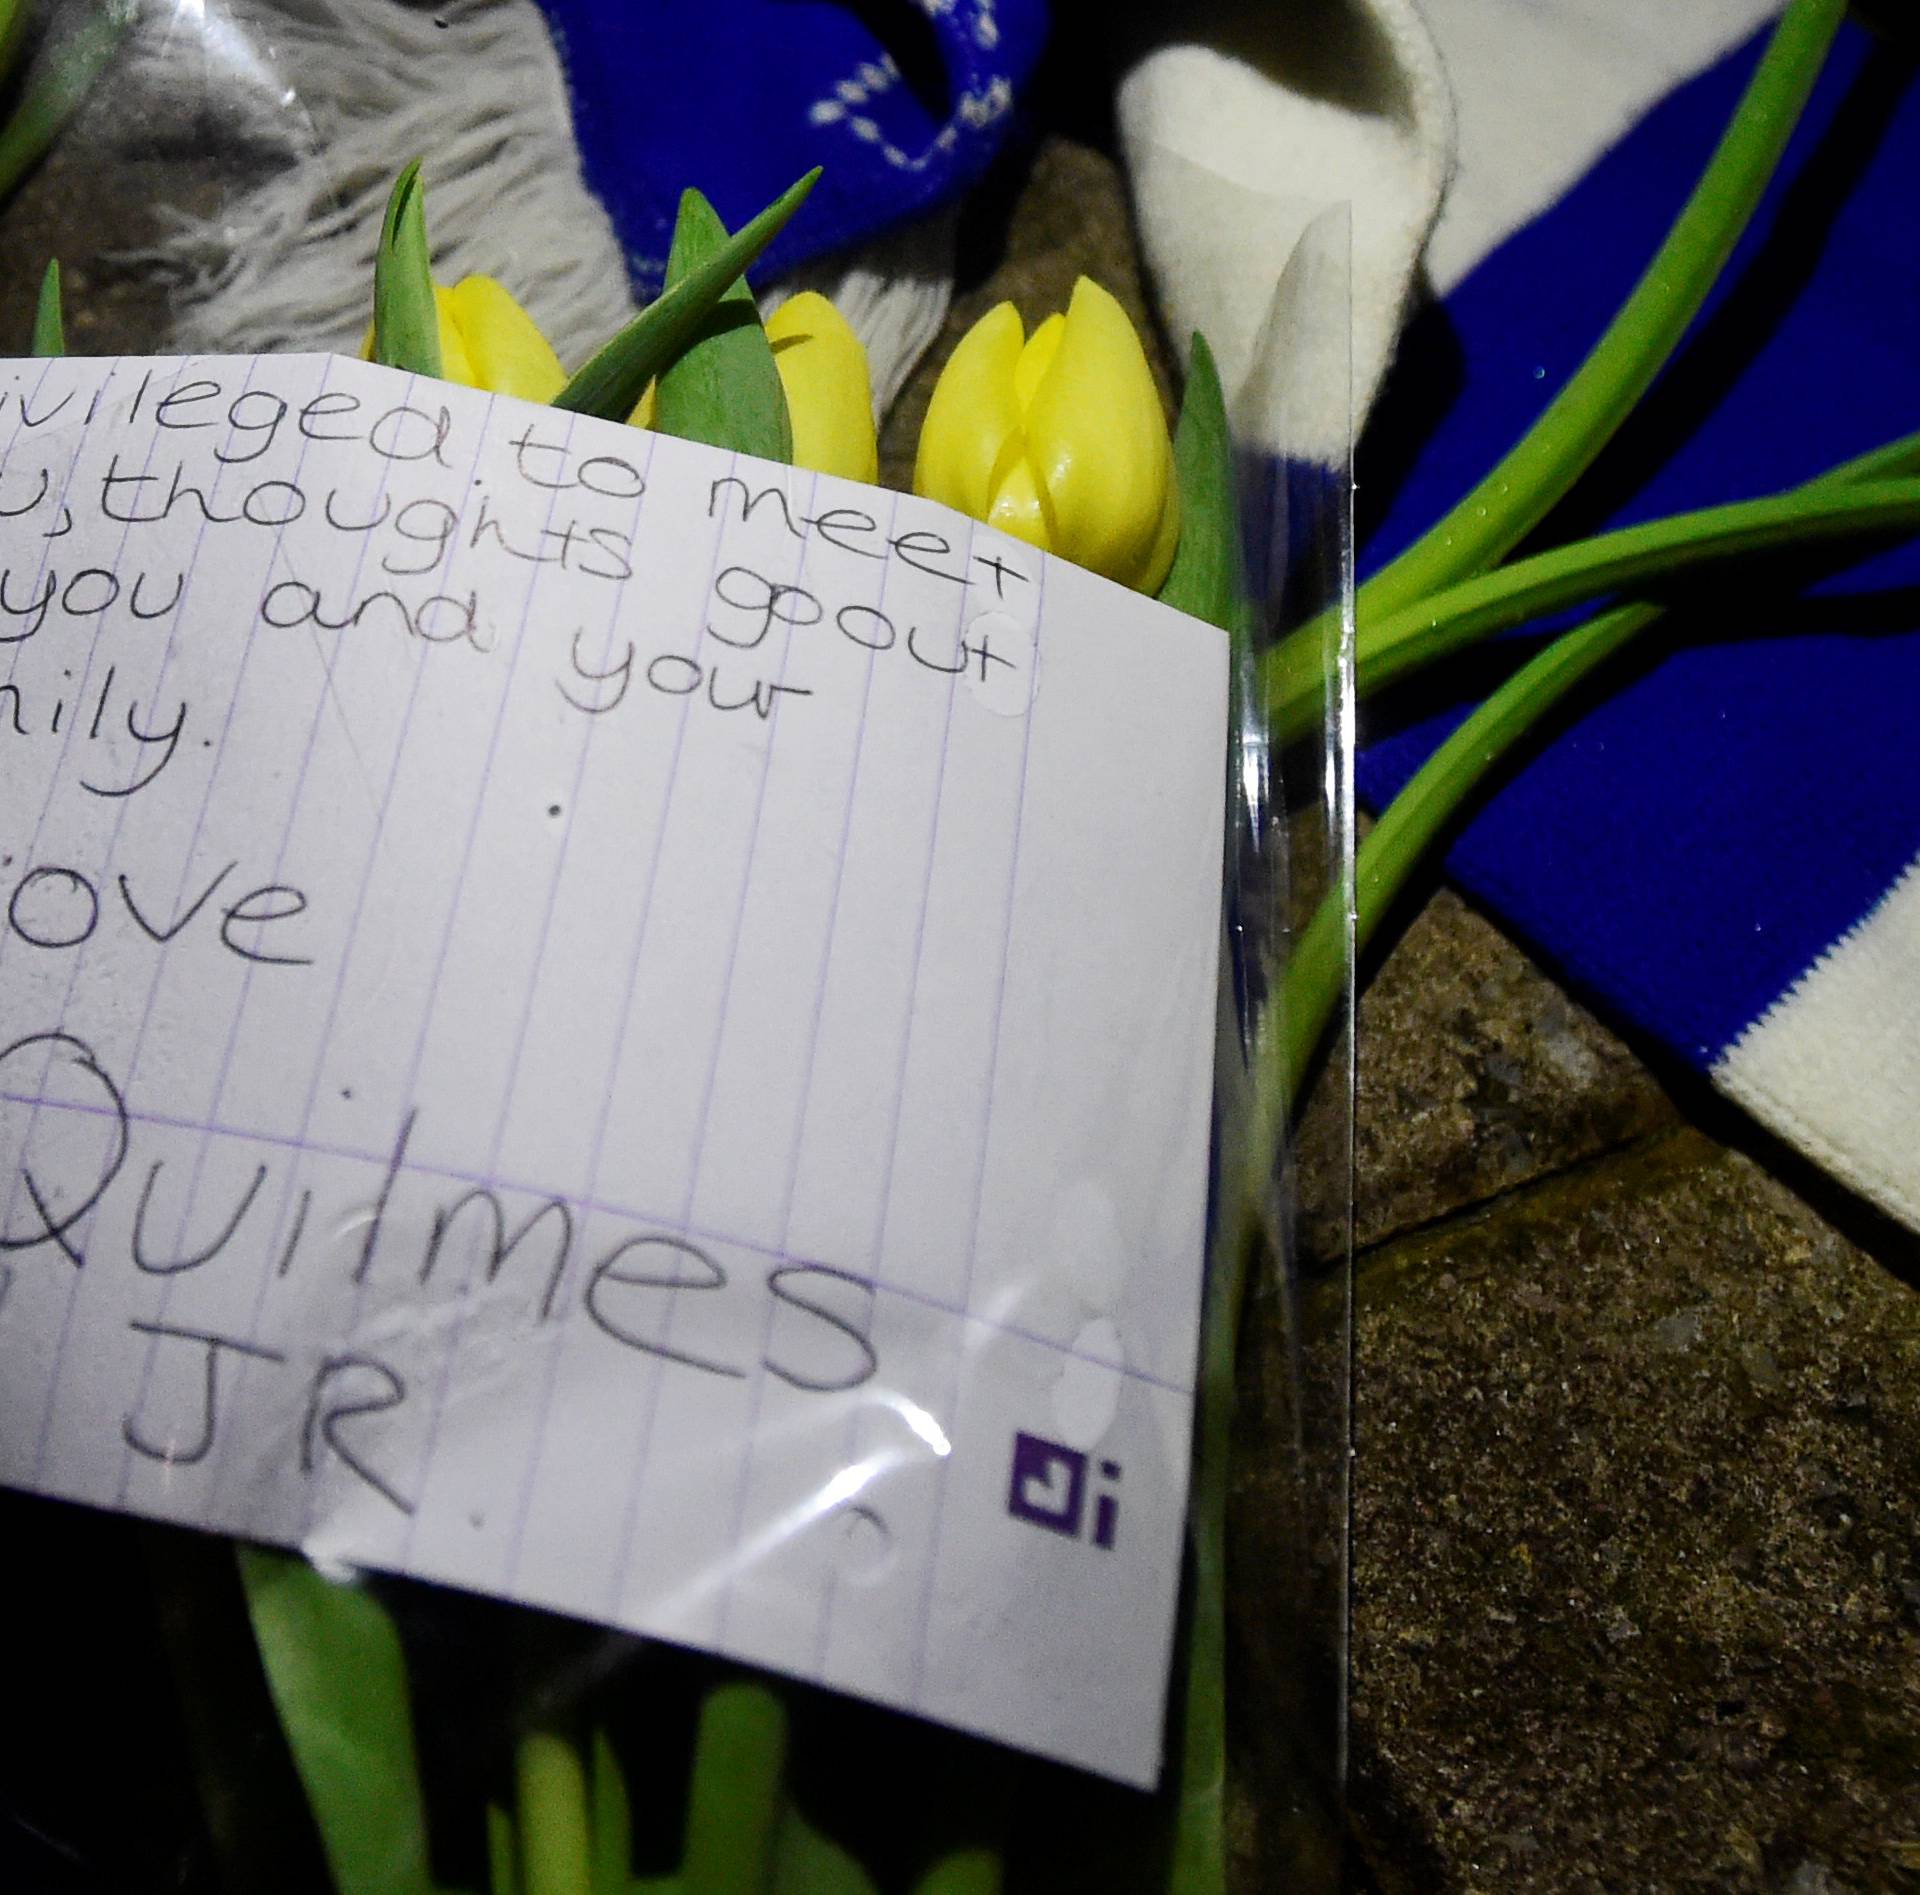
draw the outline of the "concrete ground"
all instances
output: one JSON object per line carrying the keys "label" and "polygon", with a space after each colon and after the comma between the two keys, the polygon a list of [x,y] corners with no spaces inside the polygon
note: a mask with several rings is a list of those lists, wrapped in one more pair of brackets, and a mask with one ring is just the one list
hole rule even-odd
{"label": "concrete ground", "polygon": [[[1709,1097],[1643,1061],[1485,920],[1442,887],[1429,892],[1374,975],[1362,1011],[1358,1151],[1350,1851],[1355,1879],[1388,1890],[1783,1890],[1795,1895],[1920,1888],[1920,1246],[1844,1198]],[[57,155],[0,220],[0,337],[21,346],[41,256],[55,248],[68,260],[72,346],[85,353],[156,346],[160,311],[150,280],[101,253],[143,241],[155,199],[203,189],[188,155],[160,151],[106,175],[78,153]],[[1090,270],[1145,315],[1114,168],[1090,146],[1054,138],[1015,188],[972,220],[971,276],[946,337],[1007,294],[1034,315],[1063,305],[1075,274]],[[1257,1736],[1266,1707],[1243,1687],[1236,1815],[1244,1887],[1279,1887],[1292,1795]],[[1282,1608],[1256,1547],[1277,1448],[1254,1427],[1243,1458],[1234,1600],[1240,1651],[1259,1648]],[[1327,1251],[1340,1167],[1322,1101],[1302,1147],[1308,1249]],[[886,476],[904,479],[932,370],[919,375],[885,433]]]}

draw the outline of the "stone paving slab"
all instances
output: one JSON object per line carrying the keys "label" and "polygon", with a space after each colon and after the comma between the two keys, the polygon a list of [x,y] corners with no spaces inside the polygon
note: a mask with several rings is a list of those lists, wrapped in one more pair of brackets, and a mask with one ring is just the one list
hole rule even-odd
{"label": "stone paving slab", "polygon": [[[1655,1078],[1626,1046],[1454,893],[1442,887],[1416,912],[1388,957],[1371,974],[1359,1007],[1360,1058],[1354,1117],[1356,1187],[1354,1241],[1362,1250],[1679,1123],[1677,1111]],[[1331,1076],[1321,1079],[1301,1130],[1302,1245],[1317,1258],[1336,1254],[1342,1173],[1336,1148],[1341,1122]]]}
{"label": "stone paving slab", "polygon": [[1386,1887],[1596,1889],[1920,1888],[1920,1536],[1913,1505],[1920,1454],[1920,1299],[1747,1159],[1684,1127],[1631,1154],[1564,1172],[1491,1208],[1381,1249],[1359,1274],[1354,1660],[1357,1812],[1368,1859]]}

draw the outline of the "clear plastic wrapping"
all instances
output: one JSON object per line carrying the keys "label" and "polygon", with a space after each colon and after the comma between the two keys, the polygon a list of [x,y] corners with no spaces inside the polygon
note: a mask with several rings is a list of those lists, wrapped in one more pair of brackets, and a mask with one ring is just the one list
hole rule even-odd
{"label": "clear plastic wrapping", "polygon": [[[436,1184],[402,1164],[413,1119],[363,1132],[351,1086],[332,1110],[329,1146],[305,1122],[288,1144],[311,1171],[254,1190],[320,1192],[314,1254],[362,1257],[350,1309],[315,1382],[258,1410],[222,1451],[263,1535],[304,1549],[306,1561],[165,1523],[188,1516],[191,1456],[159,1453],[147,1399],[151,1366],[123,1417],[124,1452],[153,1462],[145,1520],[45,1497],[55,1491],[95,1494],[78,1476],[65,1487],[41,1477],[60,1364],[23,1336],[79,1245],[79,1217],[14,1192],[0,1226],[0,1374],[14,1379],[4,1421],[5,1586],[43,1661],[17,1682],[13,1700],[15,1735],[39,1732],[6,1775],[0,1879],[20,1888],[372,1890],[573,1888],[543,1858],[590,1865],[592,1891],[673,1886],[712,1888],[1165,1887],[1176,1854],[1190,1871],[1208,1825],[1227,1837],[1238,1886],[1336,1886],[1342,1834],[1346,1533],[1350,1442],[1351,911],[1350,442],[1326,406],[1339,384],[1346,322],[1344,213],[1308,222],[1235,415],[1250,612],[1231,638],[1217,1015],[1211,1115],[1198,1081],[1200,1141],[1126,1155],[1129,1113],[1115,1105],[1114,1145],[1081,1179],[1040,1133],[991,1156],[987,1131],[947,1123],[936,1099],[912,1117],[913,1022],[939,1012],[914,991],[924,961],[941,981],[964,987],[968,934],[936,911],[935,871],[944,820],[953,834],[975,800],[935,795],[915,860],[925,870],[917,922],[895,936],[892,958],[870,943],[863,965],[882,996],[890,968],[912,970],[899,1034],[880,1063],[897,1070],[900,1093],[874,1135],[887,1145],[875,1256],[935,1250],[954,1207],[935,1199],[956,1178],[954,1205],[974,1219],[976,1248],[990,1159],[1006,1209],[1001,1256],[1025,1233],[1027,1263],[975,1282],[972,1252],[954,1310],[955,1337],[915,1343],[915,1373],[890,1377],[871,1315],[885,1270],[866,1274],[796,1240],[743,1243],[701,1229],[695,1208],[699,1142],[686,1169],[679,1220],[633,1221],[647,1191],[618,1160],[569,1195],[513,1186],[503,1130],[484,1176],[444,1159]],[[1201,1321],[1191,1543],[1174,1627],[1164,1762],[1157,1791],[1102,1780],[791,1676],[799,1666],[769,1647],[770,1673],[740,1662],[752,1652],[722,1629],[736,1593],[754,1600],[767,1570],[822,1523],[830,1530],[822,1570],[835,1613],[845,1692],[888,1638],[887,1574],[902,1557],[901,1516],[938,1545],[941,1499],[928,1522],[916,1481],[963,1436],[968,1392],[993,1384],[992,1351],[1006,1337],[1060,1356],[1049,1412],[1071,1440],[1015,1434],[1010,1470],[996,1460],[994,1510],[1036,1528],[1035,1572],[1060,1546],[1097,1558],[1147,1517],[1154,1458],[1182,1439],[1180,1379],[1158,1367],[1182,1358],[1183,1338],[1146,1333],[1169,1306],[1175,1328],[1193,1309],[1163,1286],[1139,1304],[1098,1305],[1085,1286],[1101,1277],[1125,1228],[1192,1230],[1205,1197],[1211,1255]],[[355,1534],[381,1499],[410,1516],[418,1498],[368,1471],[391,1470],[353,1418],[393,1406],[397,1341],[410,1296],[426,1312],[406,1319],[423,1336],[470,1323],[469,1351],[504,1350],[553,1319],[637,1352],[831,1406],[788,1420],[772,1441],[790,1459],[811,1454],[813,1475],[748,1533],[747,1470],[725,1430],[703,1446],[690,1418],[670,1451],[676,1457],[682,1518],[705,1491],[739,1517],[723,1548],[644,1600],[643,1617],[690,1631],[644,1640],[603,1621],[619,1614],[541,1610],[419,1576],[411,1527],[373,1558]],[[720,523],[712,571],[698,574],[709,642],[694,655],[665,648],[643,671],[616,666],[608,649],[581,658],[580,633],[559,695],[582,717],[599,717],[642,674],[664,719],[767,715],[760,689],[863,692],[839,852],[796,844],[835,916],[855,858],[859,771],[872,692],[920,692],[928,705],[954,700],[984,746],[1078,675],[1066,654],[1034,659],[1037,632],[1008,601],[1000,541],[961,539],[923,503],[793,476],[762,485],[691,460],[673,476]],[[215,221],[223,196],[306,135],[299,101],[276,74],[268,35],[212,5],[144,16],[130,29],[129,52],[77,121],[71,162],[113,146],[112,176],[138,190],[139,164],[177,164],[193,188],[156,194]],[[143,1096],[125,1073],[110,1087],[128,1137],[146,1139],[114,1195],[103,1184],[96,1255],[129,1229],[135,1255],[149,1199],[175,1157],[164,1139],[187,1132],[209,1140],[216,1187],[238,1180],[239,1196],[182,1208],[182,1276],[194,1276],[183,1236],[244,1196],[248,1161],[223,1172],[215,1109]],[[54,1042],[89,994],[111,1013],[105,975],[91,990],[76,974],[55,1020],[44,983],[0,964],[0,1042],[10,1079],[26,1072],[21,1046]],[[44,1176],[33,1116],[102,1069],[49,1055],[0,1105],[0,1158],[12,1183]],[[1312,728],[1275,738],[1266,715],[1265,659],[1275,640],[1304,626],[1322,643],[1322,703]],[[1026,1613],[1017,1593],[980,1606],[958,1649],[1020,1650],[1042,1671],[1073,1629],[1059,1621],[1060,1581]],[[1303,1247],[1289,1126],[1298,1068],[1280,1050],[1325,1015],[1331,1037],[1311,1063],[1320,1075],[1312,1248]],[[1094,1039],[1067,998],[1057,995],[1023,1043],[1002,1049],[999,1023],[1020,974],[1011,921],[983,1083],[990,1106],[1002,1060],[1046,1097],[1046,1029]],[[485,1373],[457,1382],[458,1343],[434,1358],[449,1430],[466,1431],[476,1465],[521,1451]],[[1096,820],[1104,795],[1093,777],[1077,787],[1099,860],[1056,839],[1054,879],[1085,878],[1090,909],[1156,859],[1143,832],[1135,859]],[[558,711],[529,738],[516,784],[539,802],[510,819],[567,824],[587,766],[552,733]],[[1171,1026],[1149,1004],[1120,1019],[1102,1066],[1116,1101],[1180,1069],[1164,1042]],[[993,612],[959,623],[944,645],[920,632],[950,561],[1000,562]],[[519,442],[519,470],[543,494],[564,465],[582,489],[582,543],[595,505],[639,499],[619,486],[622,468],[660,491],[666,478],[638,445],[631,464],[607,453],[591,479],[563,458],[530,474]],[[696,1085],[702,1140],[716,1113],[752,1119],[750,1063],[725,1055],[724,996],[703,1086]],[[564,1243],[545,1299],[520,1308],[518,1282],[503,1266],[546,1207],[558,1203]],[[762,1292],[727,1316],[697,1301],[670,1342],[668,1330],[636,1332],[635,1295],[661,1293],[662,1306],[752,1279]],[[265,1329],[207,1350],[168,1398],[190,1405],[204,1371],[204,1420],[211,1427],[221,1348],[249,1350],[251,1385],[267,1381]],[[1131,1591],[1095,1565],[1085,1583],[1084,1613],[1144,1626],[1157,1609],[1152,1585]],[[243,419],[235,403],[273,389],[235,380],[214,363],[201,378],[248,452],[280,450],[260,442],[258,401]],[[358,1295],[374,1241],[413,1244],[418,1274],[406,1289]],[[460,885],[484,885],[484,775],[466,803],[456,790],[447,819],[470,835]],[[718,682],[740,654],[766,645],[787,652],[776,684]],[[836,626],[841,639],[803,689],[785,669],[799,643]],[[955,712],[929,711],[924,752],[945,782]],[[676,1057],[672,1007],[643,1016],[650,1056],[667,1067]],[[398,846],[379,823],[369,829],[361,901]],[[480,1033],[459,1052],[485,1097],[499,1072]],[[316,600],[305,620],[322,626],[323,573],[275,581],[279,611],[303,585]],[[1146,607],[1113,607],[1116,638],[1148,651]],[[853,561],[879,558],[899,592],[855,593]],[[1013,904],[1023,801],[1009,802],[1003,874]],[[727,982],[741,957],[750,865],[733,897]],[[439,593],[432,623],[400,596],[400,612],[429,647],[457,588]],[[1289,980],[1299,941],[1312,935],[1318,984],[1298,996]],[[26,557],[25,514],[0,522],[0,566]],[[474,1214],[456,1244],[447,1233],[483,1194],[494,1214],[491,1260]],[[647,1526],[635,1473],[618,1521],[630,1546]],[[640,1270],[630,1261],[640,1243],[676,1246],[674,1271]],[[120,857],[58,870],[108,893]],[[1311,361],[1312,421],[1289,414],[1293,379]],[[345,476],[328,493],[330,529],[363,497]],[[447,924],[440,977],[452,981],[470,939]],[[366,542],[390,573],[418,532]],[[282,1293],[267,1269],[246,1289],[256,1319]],[[330,441],[341,411],[287,404],[287,413],[318,416],[309,438]],[[863,1068],[853,1059],[834,1109],[858,1115]],[[1129,1406],[1107,1386],[1138,1374],[1158,1405]],[[1211,1773],[1224,1762],[1230,1821],[1208,1816]],[[546,894],[549,917],[567,906],[563,840]],[[230,932],[276,916],[271,903],[225,913]],[[470,1308],[447,1290],[455,1262],[480,1289]],[[1077,733],[1089,755],[1125,737],[1098,725]],[[142,1336],[199,1336],[148,1311]],[[406,957],[387,954],[376,978],[404,988]],[[400,503],[454,514],[436,485]],[[350,679],[336,688],[343,724],[362,710]],[[124,874],[119,885],[137,924],[158,940]],[[542,1385],[563,1406],[572,1385],[558,1366]],[[841,1029],[841,1046],[860,1047],[859,1007]],[[830,1008],[824,949],[814,1012]],[[806,1176],[796,1144],[786,1206]],[[1180,871],[1211,890],[1211,861]],[[404,725],[391,742],[396,781],[405,755]],[[6,1360],[8,1315],[23,1353]],[[927,1154],[943,1140],[953,1161],[944,1169]],[[451,559],[455,537],[444,532],[432,550]],[[27,1409],[44,1416],[30,1452]],[[753,804],[754,831],[766,820],[767,794]],[[279,463],[263,460],[248,499]],[[839,1376],[847,1361],[867,1360],[860,1376]],[[87,353],[86,329],[76,325],[75,353]]]}

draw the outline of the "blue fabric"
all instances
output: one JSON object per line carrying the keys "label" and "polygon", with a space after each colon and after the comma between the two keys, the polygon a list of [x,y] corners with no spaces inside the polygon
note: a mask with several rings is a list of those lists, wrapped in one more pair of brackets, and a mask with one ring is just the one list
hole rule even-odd
{"label": "blue fabric", "polygon": [[566,70],[586,179],[608,209],[641,294],[659,292],[680,192],[696,185],[736,229],[816,163],[825,171],[806,205],[766,254],[768,275],[860,241],[955,197],[983,171],[1007,132],[1016,97],[1038,58],[1047,24],[1045,0],[703,0],[542,0]]}
{"label": "blue fabric", "polygon": [[[1883,895],[1920,849],[1920,546],[1878,555],[1799,598],[1779,574],[1735,593],[1710,584],[1648,638],[1652,660],[1537,751],[1459,835],[1447,871],[1591,996],[1702,1070]],[[1552,530],[1554,537],[1777,490],[1920,425],[1920,85],[1861,29],[1845,29],[1763,210],[1682,352]],[[1670,97],[1547,213],[1504,245],[1411,330],[1359,459],[1362,503],[1385,482],[1392,497],[1364,544],[1371,569],[1418,534],[1497,460],[1574,368],[1626,294],[1709,155],[1755,62],[1751,46]],[[1433,698],[1363,712],[1362,797],[1376,807],[1395,792],[1464,713]]]}

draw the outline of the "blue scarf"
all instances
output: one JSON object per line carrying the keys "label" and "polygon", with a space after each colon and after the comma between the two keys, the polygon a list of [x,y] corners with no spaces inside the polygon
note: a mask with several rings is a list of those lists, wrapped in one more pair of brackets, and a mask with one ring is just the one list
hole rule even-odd
{"label": "blue scarf", "polygon": [[[1655,632],[1627,682],[1573,720],[1507,780],[1453,844],[1446,871],[1610,1014],[1696,1070],[1711,1072],[1878,905],[1920,851],[1920,545],[1907,545],[1797,594],[1779,578],[1707,581]],[[1680,354],[1552,531],[1578,533],[1779,490],[1920,425],[1920,94],[1912,73],[1851,26],[1844,31],[1762,211]],[[1756,60],[1752,45],[1675,92],[1539,219],[1513,237],[1409,332],[1361,456],[1362,490],[1385,478],[1392,497],[1366,539],[1365,566],[1376,567],[1445,510],[1514,441],[1601,333],[1699,173]],[[1363,798],[1377,806],[1393,795],[1465,712],[1432,698],[1390,735],[1377,714],[1359,772]]]}
{"label": "blue scarf", "polygon": [[769,250],[768,275],[881,233],[957,197],[985,168],[1008,131],[1013,103],[1037,59],[1047,26],[1044,0],[875,0],[866,5],[823,0],[543,0],[569,81],[586,178],[613,218],[640,294],[658,294],[681,189],[698,184],[731,228],[740,226],[815,163],[825,172],[804,210]]}

